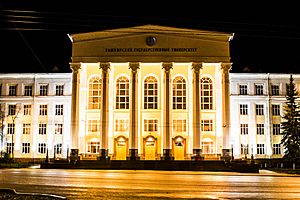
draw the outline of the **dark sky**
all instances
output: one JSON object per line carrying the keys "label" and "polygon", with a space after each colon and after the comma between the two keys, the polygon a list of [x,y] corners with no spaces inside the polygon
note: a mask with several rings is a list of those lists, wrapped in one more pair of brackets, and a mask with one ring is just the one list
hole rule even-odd
{"label": "dark sky", "polygon": [[71,58],[71,43],[67,34],[77,33],[150,24],[176,27],[228,32],[236,33],[230,44],[230,51],[233,64],[232,72],[243,72],[246,67],[252,72],[281,73],[300,73],[300,20],[296,5],[285,6],[281,4],[276,7],[246,4],[238,5],[227,3],[218,7],[214,4],[206,5],[180,1],[163,6],[155,2],[146,1],[140,4],[123,4],[113,0],[111,4],[103,4],[104,1],[93,1],[89,2],[101,2],[101,4],[88,4],[88,1],[77,3],[66,1],[64,5],[60,3],[46,3],[47,1],[0,1],[0,50],[1,54],[0,73],[15,72],[23,73],[28,72],[51,72],[55,66],[62,72],[70,72],[69,65]]}

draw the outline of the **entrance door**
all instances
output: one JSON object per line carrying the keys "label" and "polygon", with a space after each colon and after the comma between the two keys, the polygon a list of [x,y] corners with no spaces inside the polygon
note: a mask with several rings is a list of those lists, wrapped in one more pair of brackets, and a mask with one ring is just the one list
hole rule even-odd
{"label": "entrance door", "polygon": [[175,138],[174,139],[174,159],[177,160],[184,160],[185,148],[185,143],[183,138],[181,137],[177,137]]}
{"label": "entrance door", "polygon": [[116,142],[116,160],[126,160],[126,148],[127,150],[126,139],[123,137],[119,137],[117,141]]}
{"label": "entrance door", "polygon": [[156,158],[156,142],[154,138],[152,137],[148,137],[145,142],[145,160],[155,160]]}

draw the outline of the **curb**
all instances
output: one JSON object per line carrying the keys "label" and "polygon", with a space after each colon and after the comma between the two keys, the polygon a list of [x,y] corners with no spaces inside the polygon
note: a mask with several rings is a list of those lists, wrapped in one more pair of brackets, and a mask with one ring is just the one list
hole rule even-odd
{"label": "curb", "polygon": [[37,193],[24,193],[16,192],[16,190],[15,189],[5,188],[0,188],[0,194],[2,193],[12,195],[22,195],[27,196],[44,197],[51,197],[55,199],[64,199],[66,200],[67,198],[62,196],[49,194]]}

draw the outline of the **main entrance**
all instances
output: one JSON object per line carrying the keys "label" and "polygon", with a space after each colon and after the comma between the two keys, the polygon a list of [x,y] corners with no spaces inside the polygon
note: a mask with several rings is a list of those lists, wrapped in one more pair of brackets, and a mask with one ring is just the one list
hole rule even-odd
{"label": "main entrance", "polygon": [[146,136],[148,137],[144,138],[144,159],[147,160],[156,160],[156,151],[157,153],[156,149],[157,143],[156,145],[157,139],[152,136]]}
{"label": "main entrance", "polygon": [[127,140],[124,136],[120,136],[115,139],[115,159],[118,160],[126,160],[127,152]]}
{"label": "main entrance", "polygon": [[174,151],[173,149],[174,159],[177,160],[184,160],[185,156],[185,139],[183,137],[179,136],[178,136],[173,139],[173,147]]}

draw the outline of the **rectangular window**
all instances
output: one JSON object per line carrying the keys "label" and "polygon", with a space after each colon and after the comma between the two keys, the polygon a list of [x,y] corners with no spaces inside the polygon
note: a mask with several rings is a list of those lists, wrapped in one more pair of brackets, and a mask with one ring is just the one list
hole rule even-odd
{"label": "rectangular window", "polygon": [[264,124],[257,124],[257,135],[264,135]]}
{"label": "rectangular window", "polygon": [[64,85],[56,85],[56,96],[63,96],[64,94]]}
{"label": "rectangular window", "polygon": [[274,96],[278,96],[279,94],[279,85],[271,85],[271,94]]}
{"label": "rectangular window", "polygon": [[24,123],[23,126],[23,134],[30,134],[31,124],[29,123]]}
{"label": "rectangular window", "polygon": [[239,85],[239,94],[242,95],[247,95],[248,93],[247,85],[243,84]]}
{"label": "rectangular window", "polygon": [[17,85],[9,85],[9,96],[16,96],[17,92]]}
{"label": "rectangular window", "polygon": [[7,134],[14,134],[15,132],[15,124],[11,123],[8,123],[7,126]]}
{"label": "rectangular window", "polygon": [[22,143],[22,153],[25,154],[29,154],[30,152],[30,143]]}
{"label": "rectangular window", "polygon": [[62,134],[63,132],[63,124],[59,123],[55,123],[55,134]]}
{"label": "rectangular window", "polygon": [[249,154],[249,145],[247,144],[241,144],[241,155],[245,155]]}
{"label": "rectangular window", "polygon": [[178,132],[186,132],[186,121],[185,119],[183,120],[173,120],[173,131]]}
{"label": "rectangular window", "polygon": [[16,105],[8,105],[8,115],[16,115]]}
{"label": "rectangular window", "polygon": [[240,115],[248,115],[248,105],[246,104],[240,104]]}
{"label": "rectangular window", "polygon": [[257,154],[261,155],[266,153],[265,152],[264,144],[257,144]]}
{"label": "rectangular window", "polygon": [[264,115],[264,105],[260,104],[257,104],[256,107],[256,115]]}
{"label": "rectangular window", "polygon": [[33,86],[31,85],[25,85],[24,88],[24,96],[32,96],[33,92]]}
{"label": "rectangular window", "polygon": [[24,105],[24,115],[31,115],[31,105]]}
{"label": "rectangular window", "polygon": [[259,84],[255,84],[255,94],[258,95],[263,95],[263,85]]}
{"label": "rectangular window", "polygon": [[60,142],[59,144],[55,144],[54,146],[54,150],[55,154],[62,154],[62,145]]}
{"label": "rectangular window", "polygon": [[88,132],[99,132],[100,130],[100,120],[88,120]]}
{"label": "rectangular window", "polygon": [[55,115],[63,115],[63,105],[55,105]]}
{"label": "rectangular window", "polygon": [[127,132],[128,130],[128,120],[126,119],[116,119],[115,122],[115,131],[118,132]]}
{"label": "rectangular window", "polygon": [[43,123],[40,123],[39,126],[39,134],[42,135],[46,135],[47,128],[47,124]]}
{"label": "rectangular window", "polygon": [[280,116],[280,105],[277,105],[273,104],[272,107],[272,115],[275,116]]}
{"label": "rectangular window", "polygon": [[39,115],[43,115],[41,116],[47,115],[47,105],[40,105]]}
{"label": "rectangular window", "polygon": [[247,135],[248,133],[248,124],[240,124],[240,127],[241,135]]}
{"label": "rectangular window", "polygon": [[201,131],[213,131],[213,120],[201,120]]}
{"label": "rectangular window", "polygon": [[46,152],[46,143],[38,143],[38,153],[41,154],[45,154]]}
{"label": "rectangular window", "polygon": [[47,84],[43,84],[41,85],[40,86],[40,96],[47,96],[48,94],[48,85]]}
{"label": "rectangular window", "polygon": [[100,142],[89,142],[88,145],[88,152],[91,153],[99,153],[100,151]]}
{"label": "rectangular window", "polygon": [[274,155],[278,155],[281,154],[281,145],[279,144],[273,144],[273,153]]}
{"label": "rectangular window", "polygon": [[12,154],[14,151],[14,143],[12,143],[8,142],[6,147],[6,151],[8,154]]}
{"label": "rectangular window", "polygon": [[280,128],[280,124],[273,124],[273,135],[280,135],[281,133]]}
{"label": "rectangular window", "polygon": [[144,120],[144,131],[152,131],[156,132],[158,129],[158,120],[154,120],[150,119],[148,120]]}

